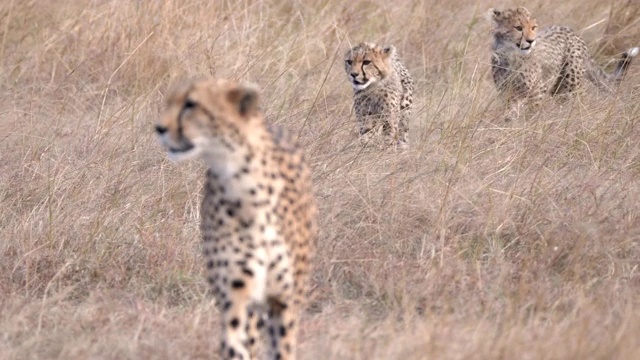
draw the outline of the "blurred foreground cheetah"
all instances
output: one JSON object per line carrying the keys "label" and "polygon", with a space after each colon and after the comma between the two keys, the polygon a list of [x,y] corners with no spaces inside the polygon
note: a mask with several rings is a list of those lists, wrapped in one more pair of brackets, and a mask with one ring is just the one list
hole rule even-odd
{"label": "blurred foreground cheetah", "polygon": [[222,315],[223,333],[221,352],[224,359],[253,359],[257,353],[256,347],[265,319],[270,339],[269,343],[269,359],[294,359],[299,310],[303,306],[310,267],[309,263],[316,234],[316,209],[311,187],[310,172],[304,161],[302,153],[282,130],[268,128],[258,107],[256,90],[229,81],[212,79],[196,81],[179,88],[168,97],[167,108],[156,127],[161,143],[168,151],[168,156],[176,161],[198,156],[203,159],[208,167],[201,211],[201,226],[208,277]]}
{"label": "blurred foreground cheetah", "polygon": [[544,28],[538,33],[537,22],[524,7],[502,11],[490,9],[487,16],[493,25],[493,41],[491,62],[493,79],[500,93],[506,98],[509,109],[508,119],[517,118],[524,102],[537,107],[544,97],[570,93],[580,88],[584,83],[585,78],[603,90],[611,91],[624,76],[632,60],[639,52],[637,46],[624,52],[613,73],[607,73],[600,68],[590,56],[585,41],[569,28],[555,25]]}
{"label": "blurred foreground cheetah", "polygon": [[408,147],[408,127],[411,111],[414,86],[409,72],[399,59],[394,46],[381,47],[375,44],[363,42],[347,51],[345,57],[345,70],[354,89],[354,109],[358,124],[361,140],[365,143],[371,140],[372,135],[383,133],[385,144],[395,144],[401,147]]}

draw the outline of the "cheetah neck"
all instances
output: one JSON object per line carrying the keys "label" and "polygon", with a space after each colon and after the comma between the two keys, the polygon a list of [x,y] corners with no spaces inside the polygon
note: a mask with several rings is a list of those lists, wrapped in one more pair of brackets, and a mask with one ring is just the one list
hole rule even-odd
{"label": "cheetah neck", "polygon": [[238,128],[238,133],[245,134],[235,141],[231,138],[227,138],[218,140],[203,149],[201,153],[201,157],[211,172],[217,176],[220,181],[224,181],[241,173],[245,169],[252,166],[251,162],[255,160],[252,154],[262,153],[269,144],[265,139],[269,137],[267,131],[263,125],[261,118],[255,118],[249,121],[254,122],[253,126],[248,126],[246,129]]}
{"label": "cheetah neck", "polygon": [[[281,180],[272,178],[277,167],[273,159],[273,150],[268,145],[259,150],[248,147],[244,147],[239,151],[225,158],[217,158],[215,163],[207,162],[208,168],[205,185],[205,197],[203,201],[208,197],[214,196],[220,199],[224,199],[238,204],[237,215],[245,219],[254,219],[262,224],[268,216],[268,212],[275,203],[276,195],[282,191],[283,185]],[[241,231],[253,232],[256,228],[247,228]],[[269,237],[271,233],[266,232],[262,235]],[[215,194],[210,190],[215,188]],[[249,206],[239,206],[245,203]],[[249,199],[253,201],[244,201]]]}
{"label": "cheetah neck", "polygon": [[224,180],[229,178],[240,171],[243,165],[244,152],[243,149],[231,150],[223,151],[204,151],[201,155],[206,165],[209,169],[211,173],[215,175],[219,180]]}
{"label": "cheetah neck", "polygon": [[536,57],[533,53],[524,54],[519,49],[506,46],[495,49],[492,54],[492,67],[501,69],[504,71],[516,71],[518,70],[527,64],[534,62]]}

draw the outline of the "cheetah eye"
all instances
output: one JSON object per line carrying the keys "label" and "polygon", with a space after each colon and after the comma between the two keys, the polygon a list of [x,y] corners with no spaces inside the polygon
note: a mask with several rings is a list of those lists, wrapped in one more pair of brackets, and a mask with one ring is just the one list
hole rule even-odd
{"label": "cheetah eye", "polygon": [[192,109],[196,107],[196,103],[194,101],[187,99],[184,104],[183,107],[183,109]]}
{"label": "cheetah eye", "polygon": [[348,65],[352,65],[352,61],[350,60],[345,60],[345,63]]}
{"label": "cheetah eye", "polygon": [[518,31],[522,31],[523,29],[523,27],[519,25],[514,27],[516,28],[515,29]]}
{"label": "cheetah eye", "polygon": [[369,60],[364,60],[363,63],[363,65],[367,65],[371,64],[371,61]]}
{"label": "cheetah eye", "polygon": [[537,26],[533,26],[532,29],[534,32],[537,28]]}

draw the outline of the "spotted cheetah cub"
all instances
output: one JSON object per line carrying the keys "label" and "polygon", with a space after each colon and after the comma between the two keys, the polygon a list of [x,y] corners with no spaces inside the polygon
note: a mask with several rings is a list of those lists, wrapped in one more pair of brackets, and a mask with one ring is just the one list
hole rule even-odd
{"label": "spotted cheetah cub", "polygon": [[489,9],[488,16],[493,25],[493,41],[491,62],[493,79],[499,92],[506,98],[510,110],[507,119],[513,119],[519,116],[522,105],[526,103],[537,106],[545,97],[570,93],[582,87],[587,80],[604,90],[611,91],[624,76],[632,60],[640,52],[636,46],[623,53],[613,73],[606,73],[590,56],[585,41],[569,28],[555,25],[538,30],[537,22],[524,7],[501,11],[494,9]]}
{"label": "spotted cheetah cub", "polygon": [[196,157],[202,158],[208,167],[201,211],[201,227],[208,278],[222,315],[222,332],[221,353],[223,359],[251,359],[257,356],[257,344],[265,322],[270,338],[268,342],[270,359],[291,359],[295,357],[296,334],[299,321],[298,314],[303,304],[310,270],[310,259],[316,236],[316,208],[311,186],[310,171],[304,161],[302,153],[287,134],[279,128],[268,128],[258,107],[258,95],[255,89],[224,80],[197,80],[178,88],[168,98],[167,107],[156,126],[156,131],[170,159],[181,160]]}
{"label": "spotted cheetah cub", "polygon": [[409,146],[408,127],[411,114],[412,100],[414,85],[410,74],[397,55],[394,46],[381,47],[375,44],[363,42],[347,51],[345,57],[345,70],[354,90],[354,110],[359,128],[361,139],[365,144],[371,140],[372,135],[384,134],[384,144],[390,145],[394,144],[403,148]]}

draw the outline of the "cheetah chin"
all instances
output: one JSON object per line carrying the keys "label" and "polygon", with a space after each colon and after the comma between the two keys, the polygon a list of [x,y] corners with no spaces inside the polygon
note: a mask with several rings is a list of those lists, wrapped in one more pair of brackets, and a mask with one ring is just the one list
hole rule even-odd
{"label": "cheetah chin", "polygon": [[189,159],[197,157],[201,154],[202,147],[197,145],[204,140],[198,138],[191,141],[184,141],[178,145],[173,144],[165,132],[161,134],[159,134],[159,141],[163,147],[167,148],[167,156],[171,161],[178,162]]}
{"label": "cheetah chin", "polygon": [[191,146],[190,148],[185,150],[173,148],[169,147],[167,156],[171,161],[178,162],[198,157],[201,152],[198,148]]}
{"label": "cheetah chin", "polygon": [[352,85],[355,90],[363,90],[370,86],[373,82],[372,79],[368,79],[366,82],[362,83],[358,81],[355,79],[352,80]]}
{"label": "cheetah chin", "polygon": [[[532,42],[534,43],[529,44],[525,42],[526,43],[520,43],[516,44],[522,55],[528,55],[532,50],[536,43],[536,41]],[[527,46],[526,48],[523,46]]]}

